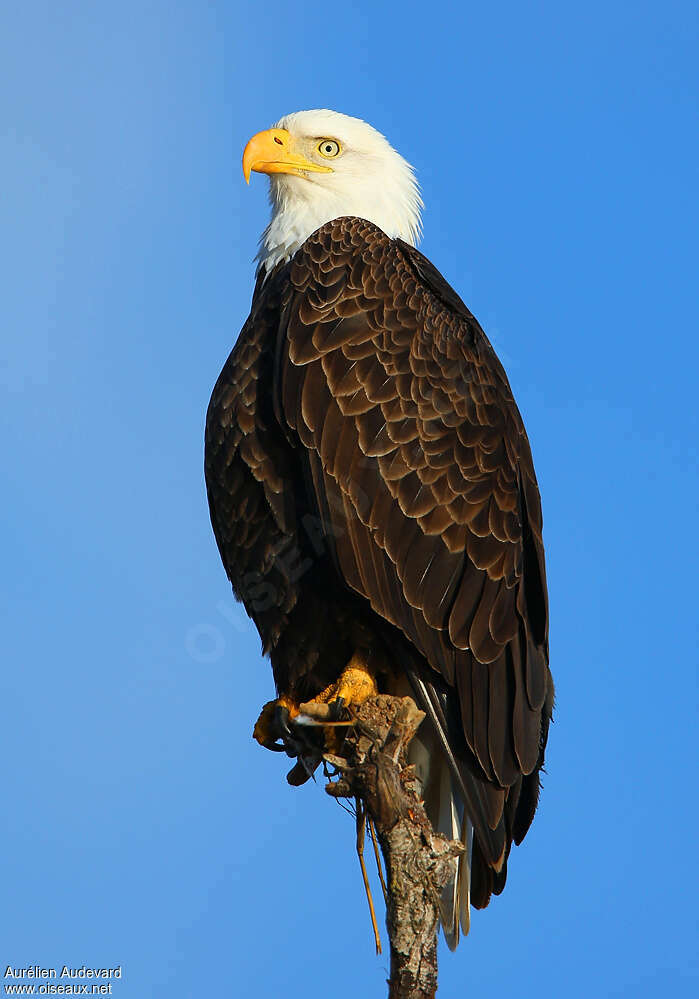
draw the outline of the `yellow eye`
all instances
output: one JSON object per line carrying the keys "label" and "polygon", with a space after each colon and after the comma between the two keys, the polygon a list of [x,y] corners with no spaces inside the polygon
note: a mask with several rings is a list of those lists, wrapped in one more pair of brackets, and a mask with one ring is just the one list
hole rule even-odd
{"label": "yellow eye", "polygon": [[333,139],[326,139],[321,140],[317,148],[319,153],[326,158],[333,158],[339,155],[340,151],[341,151],[339,143]]}

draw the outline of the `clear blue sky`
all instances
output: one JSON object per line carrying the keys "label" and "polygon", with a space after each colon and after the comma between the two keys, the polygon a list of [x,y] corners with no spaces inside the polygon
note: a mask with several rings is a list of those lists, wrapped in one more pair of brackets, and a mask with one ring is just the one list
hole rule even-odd
{"label": "clear blue sky", "polygon": [[202,472],[202,430],[210,389],[248,311],[257,238],[267,219],[266,180],[243,183],[239,160],[246,139],[287,111],[325,106],[363,117],[382,130],[417,169],[426,201],[424,251],[464,297],[501,352],[528,427],[543,495],[551,604],[551,657],[559,698],[541,809],[525,845],[514,852],[507,892],[473,920],[472,936],[453,955],[442,953],[440,996],[688,997],[697,995],[696,774],[697,547],[696,108],[697,10],[691,3],[316,4],[28,1],[4,4],[0,22],[0,236],[3,462],[2,782],[0,964],[122,964],[124,977],[113,989],[123,999],[256,996],[382,997],[387,960],[374,958],[349,817],[317,787],[287,788],[284,761],[251,742],[251,726],[273,685],[255,633],[233,601],[210,532]]}

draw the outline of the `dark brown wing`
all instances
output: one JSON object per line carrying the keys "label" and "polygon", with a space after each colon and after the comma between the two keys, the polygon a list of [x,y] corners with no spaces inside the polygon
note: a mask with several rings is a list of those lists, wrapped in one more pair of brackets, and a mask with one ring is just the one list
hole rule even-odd
{"label": "dark brown wing", "polygon": [[433,700],[431,711],[452,745],[454,705],[464,740],[452,750],[469,764],[462,772],[488,882],[480,890],[474,873],[476,904],[504,885],[503,862],[512,839],[521,840],[533,816],[552,697],[547,644],[547,606],[540,501],[528,440],[505,373],[483,331],[455,293],[421,254],[360,219],[339,219],[317,231],[296,254],[289,273],[293,291],[280,328],[275,394],[277,418],[306,448],[316,501],[335,549],[338,568],[348,586],[370,601],[373,611],[398,628],[433,671],[422,677],[423,697]]}
{"label": "dark brown wing", "polygon": [[280,268],[266,280],[264,293],[258,281],[249,318],[214,387],[207,414],[205,437],[205,473],[211,520],[221,557],[234,591],[257,626],[267,653],[285,628],[297,600],[298,586],[290,577],[289,567],[294,561],[281,557],[295,546],[297,526],[294,505],[293,474],[289,466],[288,447],[283,447],[269,394],[273,377],[274,345],[278,331],[282,288],[288,288],[287,268]]}

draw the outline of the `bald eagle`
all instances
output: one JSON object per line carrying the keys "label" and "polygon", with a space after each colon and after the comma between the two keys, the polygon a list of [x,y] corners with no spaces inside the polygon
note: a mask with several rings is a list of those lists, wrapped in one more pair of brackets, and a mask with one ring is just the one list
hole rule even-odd
{"label": "bald eagle", "polygon": [[548,664],[548,613],[540,498],[528,438],[504,370],[477,320],[432,264],[414,246],[420,235],[422,201],[412,168],[372,126],[327,109],[292,113],[248,141],[242,170],[269,174],[272,216],[261,239],[251,312],[213,390],[206,421],[205,472],[213,531],[233,591],[255,623],[272,666],[277,698],[264,707],[253,733],[261,744],[299,757],[288,779],[300,784],[319,763],[323,750],[302,725],[308,703],[329,704],[336,716],[377,692],[412,695],[428,715],[410,749],[433,827],[466,847],[441,898],[441,923],[451,948],[470,926],[470,906],[482,908],[504,888],[511,844],[522,842],[536,811],[554,688]]}

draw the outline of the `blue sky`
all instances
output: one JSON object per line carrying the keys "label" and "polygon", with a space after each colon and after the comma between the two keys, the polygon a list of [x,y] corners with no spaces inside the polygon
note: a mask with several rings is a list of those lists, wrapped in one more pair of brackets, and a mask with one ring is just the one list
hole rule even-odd
{"label": "blue sky", "polygon": [[531,437],[543,499],[551,601],[551,653],[558,703],[540,812],[524,845],[514,852],[506,893],[474,918],[472,933],[455,955],[442,952],[440,996],[635,997],[697,994],[696,835],[697,481],[695,180],[697,11],[690,3],[555,3],[294,5],[181,2],[25,2],[0,14],[0,224],[4,549],[0,751],[3,757],[0,963],[123,965],[114,996],[178,999],[210,995],[381,996],[388,963],[375,958],[348,816],[316,786],[288,789],[283,761],[251,742],[251,726],[273,685],[255,633],[233,601],[209,528],[202,473],[202,431],[210,389],[248,311],[257,238],[267,219],[265,180],[244,185],[239,160],[247,138],[289,110],[326,106],[361,116],[380,128],[417,169],[426,203],[423,249],[477,314],[505,363]]}

